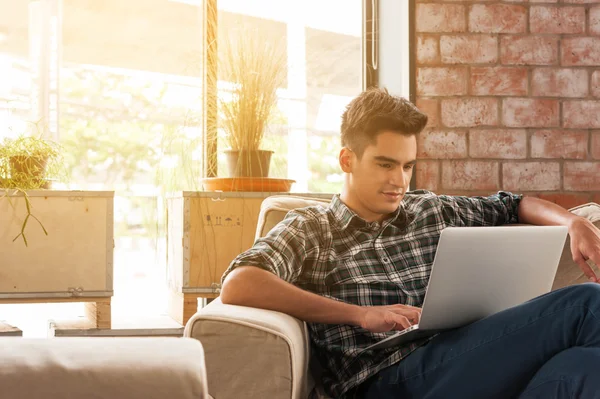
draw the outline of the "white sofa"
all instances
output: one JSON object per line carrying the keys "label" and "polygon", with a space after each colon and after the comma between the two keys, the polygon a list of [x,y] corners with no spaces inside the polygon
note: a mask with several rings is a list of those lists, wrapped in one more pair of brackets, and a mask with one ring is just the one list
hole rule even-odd
{"label": "white sofa", "polygon": [[0,341],[0,399],[13,399],[17,398],[36,399],[92,398],[99,399],[128,399],[132,398],[159,399],[173,398],[182,399],[208,399],[203,347],[197,340],[182,338],[100,338],[96,337],[33,339],[17,337],[2,337]]}
{"label": "white sofa", "polygon": [[[306,399],[312,391],[313,397],[327,398],[320,387],[317,366],[309,367],[310,351],[308,332],[304,322],[285,314],[267,310],[223,304],[218,298],[201,309],[190,319],[185,328],[184,336],[201,340],[205,351],[208,377],[209,394],[216,399],[231,399],[236,398],[255,399]],[[286,196],[274,196],[266,199],[262,205],[257,228],[257,237],[264,235],[292,209],[323,203],[328,201]],[[572,260],[569,243],[567,239],[553,289],[586,281],[586,277]],[[590,203],[570,210],[576,214],[586,217],[600,227],[600,208],[598,204]]]}

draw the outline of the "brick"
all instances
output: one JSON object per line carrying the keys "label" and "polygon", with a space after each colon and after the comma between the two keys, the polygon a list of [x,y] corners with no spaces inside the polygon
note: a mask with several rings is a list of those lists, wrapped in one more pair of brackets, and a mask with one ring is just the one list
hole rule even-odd
{"label": "brick", "polygon": [[470,127],[484,125],[493,126],[498,124],[498,103],[496,99],[490,98],[460,98],[458,99],[448,99],[442,100],[441,107],[441,111],[442,121],[445,126],[452,127],[462,127],[460,126]]}
{"label": "brick", "polygon": [[440,50],[442,62],[450,64],[478,64],[493,63],[497,62],[498,46],[498,42],[496,36],[486,35],[471,35],[467,36],[459,35],[443,36],[440,39]]}
{"label": "brick", "polygon": [[417,189],[423,189],[433,191],[437,191],[439,188],[440,170],[440,166],[438,161],[424,161],[420,160],[416,165],[416,172],[415,183]]}
{"label": "brick", "polygon": [[525,158],[527,154],[527,136],[525,130],[508,130],[495,129],[491,130],[471,130],[469,133],[469,156],[472,158],[489,158],[516,159]]}
{"label": "brick", "polygon": [[562,65],[569,66],[597,66],[600,62],[600,38],[594,37],[578,37],[576,38],[566,38],[562,40],[561,47],[561,59]]}
{"label": "brick", "polygon": [[442,166],[442,180],[441,184],[444,189],[457,190],[499,190],[499,166],[498,162],[490,161],[443,161]]}
{"label": "brick", "polygon": [[537,158],[575,159],[586,159],[588,150],[588,135],[587,131],[581,131],[561,130],[558,129],[554,130],[540,130],[533,132],[530,139],[531,149],[531,158]]}
{"label": "brick", "polygon": [[428,3],[430,4],[417,4],[416,9],[416,32],[464,32],[466,28],[465,6],[461,5]]}
{"label": "brick", "polygon": [[591,146],[590,150],[591,156],[595,159],[596,159],[600,160],[600,132],[593,132],[592,135]]}
{"label": "brick", "polygon": [[551,127],[559,125],[559,104],[558,100],[535,99],[527,98],[505,98],[503,102],[502,121],[505,126],[514,127]]}
{"label": "brick", "polygon": [[588,94],[588,71],[581,69],[547,68],[535,68],[532,74],[532,93],[534,96],[553,97],[586,97]]}
{"label": "brick", "polygon": [[425,96],[442,96],[463,95],[467,93],[467,69],[460,67],[447,67],[429,68],[424,67],[417,69],[417,94]]}
{"label": "brick", "polygon": [[589,194],[560,193],[559,193],[538,193],[534,196],[552,202],[561,206],[566,209],[569,209],[589,202],[590,198]]}
{"label": "brick", "polygon": [[600,101],[565,101],[563,104],[563,126],[569,128],[600,128]]}
{"label": "brick", "polygon": [[578,34],[585,33],[586,20],[585,7],[567,7],[545,6],[532,6],[530,9],[530,31],[533,33],[571,34]]}
{"label": "brick", "polygon": [[429,130],[421,133],[418,137],[418,158],[431,159],[442,159],[463,158],[467,158],[467,137],[466,132],[450,130],[451,131]]}
{"label": "brick", "polygon": [[542,36],[505,36],[501,38],[500,48],[502,64],[517,65],[552,65],[558,63],[558,40],[556,37]]}
{"label": "brick", "polygon": [[600,3],[600,0],[563,0],[561,1],[565,3],[578,4],[585,4]]}
{"label": "brick", "polygon": [[600,204],[600,193],[596,193],[598,194],[593,194],[592,197],[591,201],[595,203]]}
{"label": "brick", "polygon": [[591,91],[592,95],[596,97],[600,97],[600,71],[595,71],[592,73],[591,86]]}
{"label": "brick", "polygon": [[522,96],[527,95],[528,72],[526,68],[504,67],[471,67],[470,93],[474,95],[497,95],[504,96],[517,95]]}
{"label": "brick", "polygon": [[600,35],[600,6],[595,6],[597,7],[592,7],[589,12],[589,30],[591,34],[593,34]]}
{"label": "brick", "polygon": [[564,167],[564,186],[565,190],[574,191],[600,191],[600,162],[565,162]]}
{"label": "brick", "polygon": [[558,0],[529,0],[529,3],[558,3]]}
{"label": "brick", "polygon": [[419,34],[417,38],[417,63],[422,65],[427,64],[435,64],[440,62],[439,45],[438,38],[430,36]]}
{"label": "brick", "polygon": [[427,127],[430,128],[439,126],[439,101],[434,99],[418,98],[415,105],[416,105],[418,109],[427,115],[428,119]]}
{"label": "brick", "polygon": [[527,19],[525,7],[520,5],[498,4],[489,5],[479,4],[475,4],[469,8],[469,32],[494,33],[525,33]]}
{"label": "brick", "polygon": [[556,162],[508,162],[503,164],[502,172],[503,172],[502,188],[507,190],[514,191],[522,191],[526,190],[537,191],[548,191],[560,189],[560,164]]}

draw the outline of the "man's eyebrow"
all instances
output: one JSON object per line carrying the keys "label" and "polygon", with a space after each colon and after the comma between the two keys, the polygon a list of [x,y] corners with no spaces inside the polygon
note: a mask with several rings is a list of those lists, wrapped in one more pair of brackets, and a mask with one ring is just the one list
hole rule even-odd
{"label": "man's eyebrow", "polygon": [[[392,163],[397,165],[401,164],[401,162],[393,158],[388,157],[384,156],[376,156],[373,158],[377,161],[387,162]],[[416,164],[417,160],[415,159],[405,163],[407,164],[405,165],[412,165]]]}
{"label": "man's eyebrow", "polygon": [[400,164],[400,162],[395,159],[384,156],[375,156],[374,159],[378,161],[387,162],[396,164]]}

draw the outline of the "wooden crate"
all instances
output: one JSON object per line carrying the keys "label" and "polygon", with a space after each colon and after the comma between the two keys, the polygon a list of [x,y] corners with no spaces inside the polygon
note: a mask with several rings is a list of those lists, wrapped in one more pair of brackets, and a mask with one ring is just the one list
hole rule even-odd
{"label": "wooden crate", "polygon": [[113,292],[113,204],[114,192],[35,190],[27,192],[33,215],[39,219],[48,233],[47,237],[36,221],[30,218],[25,231],[28,247],[21,238],[12,241],[19,233],[26,214],[26,199],[23,194],[10,191],[0,191],[0,292],[0,303],[63,302],[86,302],[86,313],[98,328],[110,328],[110,305]]}
{"label": "wooden crate", "polygon": [[11,325],[2,320],[0,320],[0,337],[11,336],[22,336],[22,331],[18,328]]}
{"label": "wooden crate", "polygon": [[170,315],[179,323],[185,324],[196,311],[198,298],[212,299],[219,295],[221,276],[235,257],[253,245],[261,204],[266,197],[273,195],[294,195],[306,197],[331,199],[331,194],[268,193],[256,192],[181,192],[168,198],[168,282],[170,291],[169,306]]}

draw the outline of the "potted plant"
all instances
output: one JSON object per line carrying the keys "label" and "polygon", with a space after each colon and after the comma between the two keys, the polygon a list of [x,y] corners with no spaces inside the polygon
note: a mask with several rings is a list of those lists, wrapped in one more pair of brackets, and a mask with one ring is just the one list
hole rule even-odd
{"label": "potted plant", "polygon": [[58,144],[52,141],[36,136],[28,136],[22,135],[15,139],[5,139],[0,145],[0,176],[3,188],[17,188],[25,190],[34,189],[49,188],[49,179],[56,176],[56,172],[61,163],[62,153]]}
{"label": "potted plant", "polygon": [[225,41],[225,48],[219,64],[222,78],[232,84],[230,95],[221,95],[219,101],[221,126],[225,133],[229,149],[225,151],[230,177],[267,177],[269,173],[270,160],[273,152],[261,148],[265,130],[275,111],[278,99],[277,90],[285,84],[287,69],[286,56],[282,49],[285,48],[272,39],[263,39],[255,32],[240,33],[230,40]]}
{"label": "potted plant", "polygon": [[22,135],[15,139],[5,138],[0,145],[0,189],[6,189],[2,197],[10,200],[10,192],[20,192],[25,198],[27,213],[22,224],[20,233],[15,237],[13,242],[21,236],[26,246],[27,242],[25,231],[29,218],[35,219],[47,236],[47,232],[40,220],[32,214],[30,201],[26,190],[45,189],[50,187],[51,177],[58,177],[61,173],[64,166],[62,159],[62,152],[59,145],[51,140],[47,140],[39,136],[30,136]]}

